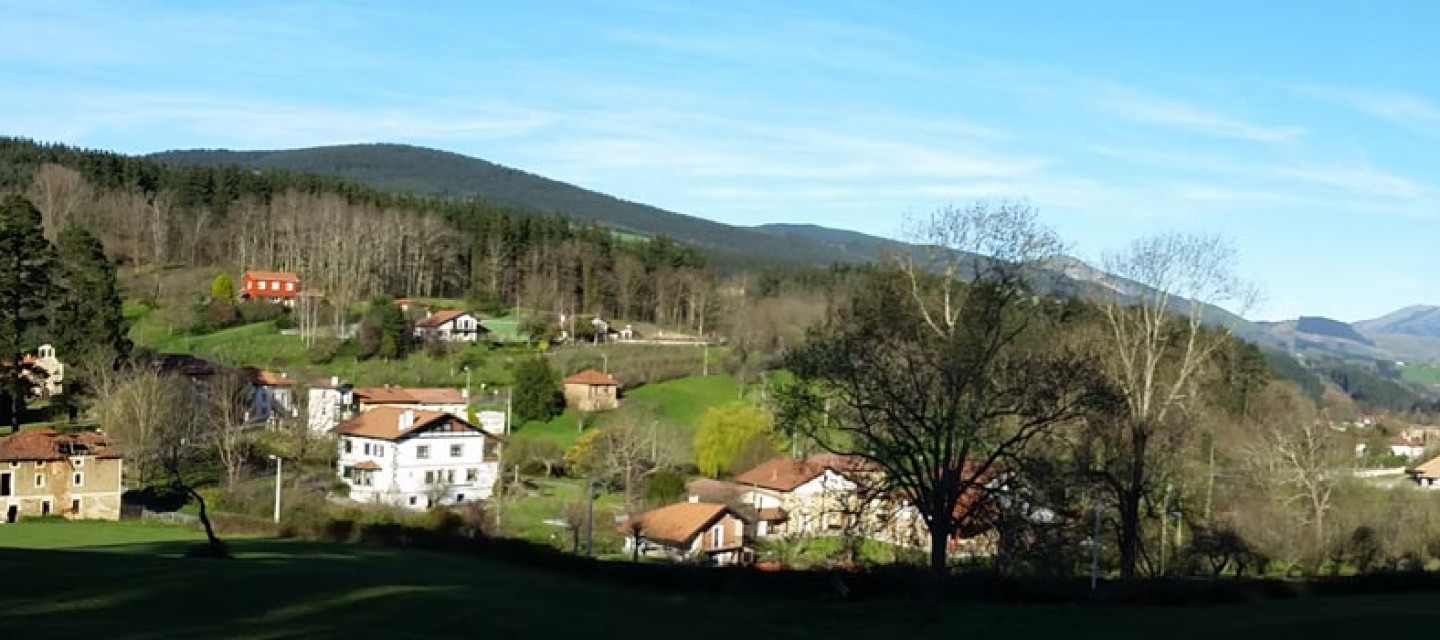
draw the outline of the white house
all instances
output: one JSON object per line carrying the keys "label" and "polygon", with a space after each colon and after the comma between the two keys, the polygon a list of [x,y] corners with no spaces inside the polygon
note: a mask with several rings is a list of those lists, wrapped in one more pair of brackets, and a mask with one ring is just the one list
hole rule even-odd
{"label": "white house", "polygon": [[1423,439],[1406,437],[1401,436],[1391,439],[1387,443],[1392,455],[1397,456],[1401,456],[1412,459],[1418,458],[1424,454],[1425,450],[1425,445]]}
{"label": "white house", "polygon": [[326,381],[311,384],[308,390],[307,405],[307,420],[310,430],[318,432],[331,432],[348,416],[348,409],[352,404],[351,385],[342,384],[338,377],[333,377]]}
{"label": "white house", "polygon": [[461,342],[476,342],[481,334],[486,332],[479,319],[467,312],[455,310],[433,312],[415,323],[414,334],[416,338]]}
{"label": "white house", "polygon": [[490,498],[499,473],[500,439],[452,414],[382,406],[361,414],[339,425],[339,475],[350,488],[350,499],[362,502],[376,502],[418,509],[439,505],[452,505]]}
{"label": "white house", "polygon": [[639,514],[619,525],[618,529],[624,536],[624,552],[634,553],[638,544],[638,555],[678,560],[703,558],[718,565],[731,565],[747,562],[751,554],[746,545],[744,521],[726,505],[692,501],[673,504]]}
{"label": "white house", "polygon": [[770,460],[735,477],[734,482],[743,487],[740,500],[757,511],[756,537],[762,538],[777,535],[816,535],[842,529],[852,515],[849,503],[857,488],[856,484],[821,459],[802,460],[788,457],[781,457]]}

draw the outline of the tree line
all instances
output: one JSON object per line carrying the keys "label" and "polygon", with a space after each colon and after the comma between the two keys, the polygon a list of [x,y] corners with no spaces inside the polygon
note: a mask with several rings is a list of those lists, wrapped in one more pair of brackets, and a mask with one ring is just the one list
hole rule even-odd
{"label": "tree line", "polygon": [[351,304],[373,295],[465,298],[492,311],[517,307],[546,313],[591,314],[652,322],[706,332],[718,312],[718,280],[699,249],[662,237],[621,236],[606,227],[494,206],[480,199],[448,200],[382,192],[337,179],[275,171],[252,171],[233,167],[172,167],[132,156],[5,138],[0,139],[0,191],[26,195],[40,209],[48,233],[73,225],[89,229],[99,237],[113,262],[136,269],[181,266],[295,271],[324,294],[333,320],[340,323]]}

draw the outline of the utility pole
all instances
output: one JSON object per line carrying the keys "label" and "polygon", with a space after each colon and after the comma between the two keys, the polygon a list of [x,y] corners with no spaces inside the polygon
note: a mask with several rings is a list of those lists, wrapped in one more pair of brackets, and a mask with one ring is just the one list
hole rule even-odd
{"label": "utility pole", "polygon": [[281,513],[282,481],[283,477],[283,458],[275,455],[269,455],[268,457],[276,462],[276,470],[275,489],[273,523],[279,524]]}
{"label": "utility pole", "polygon": [[708,365],[709,361],[708,352],[708,341],[702,345],[704,350],[702,376],[708,376]]}
{"label": "utility pole", "polygon": [[608,375],[608,355],[602,351],[600,355],[602,359],[602,372]]}
{"label": "utility pole", "polygon": [[593,557],[593,536],[594,514],[594,479],[588,481],[587,486],[587,522],[586,545],[586,557]]}

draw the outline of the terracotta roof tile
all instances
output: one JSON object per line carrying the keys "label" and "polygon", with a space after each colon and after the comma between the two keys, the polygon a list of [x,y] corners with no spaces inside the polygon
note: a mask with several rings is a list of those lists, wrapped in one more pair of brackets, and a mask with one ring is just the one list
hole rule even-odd
{"label": "terracotta roof tile", "polygon": [[758,511],[757,519],[761,521],[772,522],[778,522],[788,520],[788,514],[783,508],[774,507],[772,508],[765,508]]}
{"label": "terracotta roof tile", "polygon": [[806,460],[799,460],[789,457],[779,457],[763,463],[734,477],[735,482],[783,492],[791,491],[825,472],[827,466]]}
{"label": "terracotta roof tile", "polygon": [[[394,407],[380,407],[364,413],[339,425],[335,430],[341,434],[392,440],[401,439],[413,433],[429,429],[446,429],[454,431],[472,430],[484,432],[460,418],[447,413],[432,411],[405,409]],[[402,415],[408,412],[413,416],[410,424],[404,429],[400,428]]]}
{"label": "terracotta roof tile", "polygon": [[244,273],[244,276],[257,280],[274,280],[298,282],[299,279],[297,274],[293,272],[286,272],[255,270],[249,270]]}
{"label": "terracotta roof tile", "polygon": [[446,388],[409,388],[387,386],[383,387],[353,388],[352,393],[359,401],[372,404],[466,404],[466,399],[461,390]]}
{"label": "terracotta roof tile", "polygon": [[366,460],[352,466],[353,469],[362,470],[380,470],[383,468],[379,464],[371,460]]}
{"label": "terracotta roof tile", "polygon": [[1429,460],[1411,469],[1410,472],[1422,478],[1440,478],[1440,456]]}
{"label": "terracotta roof tile", "polygon": [[0,439],[0,461],[45,461],[62,460],[71,455],[93,455],[100,458],[120,458],[119,453],[110,446],[108,441],[101,434],[86,432],[71,434],[59,434],[49,429],[32,429],[23,431]]}
{"label": "terracotta roof tile", "polygon": [[870,460],[858,455],[848,454],[825,453],[810,456],[807,461],[825,466],[838,473],[867,473],[883,471],[879,465]]}
{"label": "terracotta roof tile", "polygon": [[246,378],[251,385],[258,386],[295,386],[295,381],[286,377],[261,369],[247,368],[245,371]]}
{"label": "terracotta roof tile", "polygon": [[446,310],[442,311],[438,311],[424,318],[419,320],[415,323],[417,327],[421,327],[430,328],[437,327],[457,318],[469,314],[461,310]]}
{"label": "terracotta roof tile", "polygon": [[[680,545],[686,545],[730,510],[725,505],[700,502],[682,502],[659,508],[634,516],[640,523],[642,535],[648,539]],[[630,526],[629,522],[620,524],[621,531],[628,531]]]}
{"label": "terracotta roof tile", "polygon": [[618,386],[619,382],[613,377],[592,368],[581,371],[563,380],[563,384],[575,384],[597,386]]}

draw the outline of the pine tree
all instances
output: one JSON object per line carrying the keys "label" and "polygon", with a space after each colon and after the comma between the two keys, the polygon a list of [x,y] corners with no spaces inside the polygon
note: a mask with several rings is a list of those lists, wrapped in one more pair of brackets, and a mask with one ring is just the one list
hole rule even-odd
{"label": "pine tree", "polygon": [[[118,289],[115,266],[107,259],[101,242],[85,228],[70,226],[61,231],[56,241],[60,275],[50,325],[50,341],[56,348],[60,358],[73,364],[79,364],[97,356],[121,360],[127,357],[131,346]],[[78,411],[77,392],[86,382],[73,373],[67,377],[62,402],[71,410],[72,419]],[[72,367],[71,372],[79,372],[81,368]]]}
{"label": "pine tree", "polygon": [[518,423],[549,420],[560,412],[557,376],[546,360],[542,356],[520,362],[515,373],[515,390],[513,398],[513,410]]}
{"label": "pine tree", "polygon": [[26,381],[19,376],[18,367],[26,351],[34,346],[47,322],[51,276],[55,260],[55,247],[44,237],[41,213],[30,201],[19,195],[9,195],[0,201],[0,350],[0,364],[4,382],[2,393],[7,396],[3,409],[7,414],[13,431],[17,430],[26,392]]}

